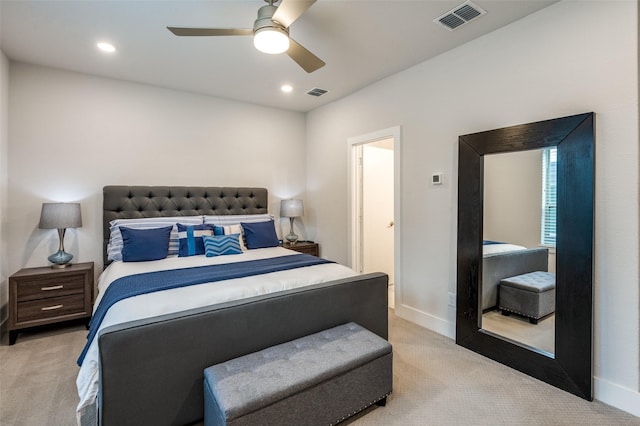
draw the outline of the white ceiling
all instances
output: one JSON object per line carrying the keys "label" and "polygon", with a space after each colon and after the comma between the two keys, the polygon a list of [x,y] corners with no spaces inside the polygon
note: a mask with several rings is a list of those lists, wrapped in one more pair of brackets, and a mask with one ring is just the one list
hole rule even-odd
{"label": "white ceiling", "polygon": [[[250,36],[218,37],[176,37],[167,30],[167,26],[236,28],[251,28],[259,8],[265,4],[263,0],[202,1],[100,0],[62,1],[0,0],[0,45],[5,54],[12,60],[254,103],[279,108],[304,112],[338,99],[376,81],[417,64],[552,4],[557,0],[474,0],[486,13],[452,32],[431,21],[461,4],[465,0],[319,0],[290,27],[290,36],[325,61],[328,65],[309,75],[286,55],[268,55],[255,50]],[[95,44],[103,40],[113,43],[118,51],[110,55],[97,51]],[[315,87],[327,89],[328,93],[318,98],[307,95],[306,91]],[[282,93],[279,87],[286,83],[295,87],[291,94]]]}

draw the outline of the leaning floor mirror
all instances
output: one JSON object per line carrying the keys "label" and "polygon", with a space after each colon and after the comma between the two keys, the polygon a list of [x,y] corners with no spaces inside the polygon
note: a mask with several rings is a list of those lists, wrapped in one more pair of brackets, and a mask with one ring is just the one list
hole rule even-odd
{"label": "leaning floor mirror", "polygon": [[588,400],[593,400],[593,254],[594,198],[594,112],[459,136],[456,343],[499,362]]}

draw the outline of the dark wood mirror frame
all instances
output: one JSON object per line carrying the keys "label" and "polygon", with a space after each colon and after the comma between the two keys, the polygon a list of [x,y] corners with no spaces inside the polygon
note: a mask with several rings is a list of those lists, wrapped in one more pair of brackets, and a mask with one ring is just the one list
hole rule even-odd
{"label": "dark wood mirror frame", "polygon": [[[594,112],[459,136],[457,290],[456,343],[471,350],[588,400],[593,400],[593,282],[594,170]],[[484,155],[544,148],[557,145],[557,209],[555,347],[554,356],[481,329],[483,209],[483,171]]]}

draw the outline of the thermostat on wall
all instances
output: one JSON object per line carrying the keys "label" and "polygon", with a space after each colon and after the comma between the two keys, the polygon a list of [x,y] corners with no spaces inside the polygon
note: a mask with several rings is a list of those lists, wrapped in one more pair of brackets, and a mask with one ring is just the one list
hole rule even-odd
{"label": "thermostat on wall", "polygon": [[434,185],[441,185],[443,182],[443,173],[441,172],[437,173],[432,174],[432,182],[430,182]]}

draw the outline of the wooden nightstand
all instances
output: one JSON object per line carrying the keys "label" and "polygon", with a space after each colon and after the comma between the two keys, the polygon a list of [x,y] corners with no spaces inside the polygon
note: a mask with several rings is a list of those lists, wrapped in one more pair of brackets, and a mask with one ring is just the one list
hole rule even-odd
{"label": "wooden nightstand", "polygon": [[10,346],[15,343],[19,330],[31,327],[71,320],[91,317],[92,311],[94,279],[94,266],[93,262],[75,264],[63,269],[55,269],[50,267],[24,268],[9,277],[9,320]]}
{"label": "wooden nightstand", "polygon": [[295,244],[290,244],[287,242],[283,243],[283,247],[292,250],[302,253],[309,254],[314,256],[319,257],[319,247],[318,243],[311,242],[305,241],[300,241]]}

